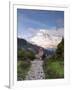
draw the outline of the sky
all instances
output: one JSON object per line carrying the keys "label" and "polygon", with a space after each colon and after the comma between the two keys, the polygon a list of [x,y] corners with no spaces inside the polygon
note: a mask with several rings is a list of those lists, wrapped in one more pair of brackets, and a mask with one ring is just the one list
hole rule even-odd
{"label": "sky", "polygon": [[54,33],[54,29],[56,31],[57,30],[61,30],[61,33],[63,29],[64,31],[64,11],[59,11],[45,10],[39,10],[25,9],[17,9],[17,25],[18,37],[26,39],[28,39],[36,34],[39,30],[43,29],[44,30],[48,30],[52,32],[53,31]]}

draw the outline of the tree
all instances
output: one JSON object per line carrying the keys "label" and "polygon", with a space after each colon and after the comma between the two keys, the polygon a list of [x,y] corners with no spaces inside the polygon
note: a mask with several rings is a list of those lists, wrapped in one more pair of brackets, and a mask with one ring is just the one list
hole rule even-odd
{"label": "tree", "polygon": [[19,49],[18,52],[18,59],[23,60],[26,58],[26,53],[23,49]]}
{"label": "tree", "polygon": [[56,52],[57,57],[64,57],[64,38],[62,38],[62,41],[58,44]]}

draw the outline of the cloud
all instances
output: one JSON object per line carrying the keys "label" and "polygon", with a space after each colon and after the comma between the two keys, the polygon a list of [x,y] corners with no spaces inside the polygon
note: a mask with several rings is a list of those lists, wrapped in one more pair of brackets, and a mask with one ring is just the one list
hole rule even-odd
{"label": "cloud", "polygon": [[39,29],[27,28],[25,29],[20,32],[18,32],[18,36],[19,38],[23,38],[27,40],[31,37],[35,35],[39,30]]}
{"label": "cloud", "polygon": [[56,29],[48,30],[48,32],[52,35],[63,37],[64,35],[64,28],[60,28]]}
{"label": "cloud", "polygon": [[64,28],[60,28],[56,29],[55,27],[50,29],[40,29],[28,28],[26,30],[22,30],[22,32],[18,33],[18,37],[21,38],[23,38],[29,41],[29,39],[33,37],[38,33],[40,32],[40,30],[44,31],[43,30],[48,32],[49,34],[50,35],[60,37],[64,37]]}

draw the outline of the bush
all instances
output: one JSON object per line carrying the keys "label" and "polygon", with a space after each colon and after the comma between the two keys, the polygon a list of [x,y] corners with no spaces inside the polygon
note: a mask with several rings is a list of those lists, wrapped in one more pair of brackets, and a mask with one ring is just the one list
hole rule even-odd
{"label": "bush", "polygon": [[17,80],[25,80],[25,78],[27,74],[27,73],[29,70],[31,63],[28,61],[18,61],[17,64]]}
{"label": "bush", "polygon": [[50,60],[52,61],[48,60],[50,61],[45,61],[43,66],[45,74],[46,79],[47,79],[51,78],[49,79],[59,78],[63,78],[64,76],[64,62],[56,60],[57,61],[52,60],[54,61]]}
{"label": "bush", "polygon": [[35,55],[32,51],[28,51],[30,52],[27,52],[27,56],[30,60],[34,60],[35,59]]}
{"label": "bush", "polygon": [[23,60],[27,57],[26,53],[27,52],[22,49],[19,49],[18,52],[18,60]]}
{"label": "bush", "polygon": [[56,52],[57,57],[64,57],[64,39],[62,39],[62,41],[58,44]]}
{"label": "bush", "polygon": [[26,51],[21,49],[19,50],[18,51],[18,60],[24,60],[28,59],[32,60],[35,59],[35,54],[31,51]]}
{"label": "bush", "polygon": [[25,80],[25,78],[27,74],[27,73],[29,70],[31,64],[30,60],[36,59],[35,58],[35,54],[33,52],[29,51],[29,52],[22,49],[19,49],[18,51],[18,55],[17,68],[17,80]]}

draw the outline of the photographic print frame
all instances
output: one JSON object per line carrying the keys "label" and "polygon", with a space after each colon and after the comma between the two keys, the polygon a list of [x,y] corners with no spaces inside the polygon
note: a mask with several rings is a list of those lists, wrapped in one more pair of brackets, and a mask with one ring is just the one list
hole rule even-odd
{"label": "photographic print frame", "polygon": [[[10,87],[16,86],[20,87],[19,86],[27,87],[42,86],[55,85],[59,85],[64,84],[69,82],[69,54],[66,52],[69,52],[69,48],[67,48],[69,45],[69,16],[68,18],[69,14],[69,6],[61,5],[57,4],[59,5],[48,4],[50,5],[46,5],[40,4],[42,5],[34,4],[36,5],[30,4],[25,4],[22,2],[10,2],[10,8],[9,6],[10,10],[10,28],[9,26],[10,32],[10,64],[9,62],[10,68],[10,73],[9,71],[10,75],[10,80],[9,78],[10,82],[9,80],[10,84]],[[51,10],[64,11],[64,34],[65,42],[64,53],[65,51],[64,56],[64,79],[53,79],[49,80],[51,79],[47,80],[35,80],[31,81],[33,80],[27,81],[17,81],[17,8],[23,9],[27,9],[40,10]]]}

